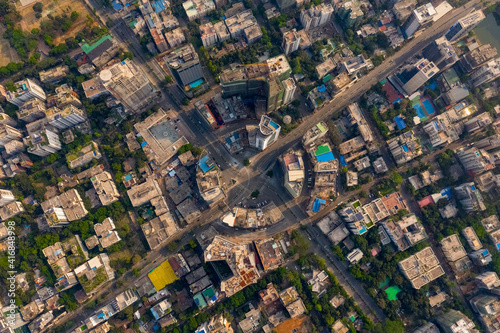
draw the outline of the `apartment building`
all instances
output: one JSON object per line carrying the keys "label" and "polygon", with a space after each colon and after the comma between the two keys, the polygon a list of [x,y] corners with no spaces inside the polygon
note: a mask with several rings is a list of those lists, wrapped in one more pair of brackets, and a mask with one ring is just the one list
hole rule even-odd
{"label": "apartment building", "polygon": [[51,130],[47,129],[42,129],[44,130],[32,134],[24,138],[24,142],[27,147],[27,152],[42,157],[47,156],[56,152],[60,150],[62,146],[57,133]]}
{"label": "apartment building", "polygon": [[4,86],[0,85],[0,95],[6,98],[7,101],[19,107],[23,105],[27,101],[33,98],[37,98],[45,102],[46,98],[45,93],[42,88],[30,79],[26,79],[14,83],[15,91],[11,91]]}
{"label": "apartment building", "polygon": [[27,123],[30,123],[37,120],[45,117],[46,106],[44,101],[40,99],[36,98],[31,98],[33,99],[28,100],[19,106],[19,110],[16,113],[18,119],[23,121]]}
{"label": "apartment building", "polygon": [[300,16],[300,20],[302,25],[306,31],[311,29],[325,24],[329,22],[333,13],[333,7],[329,4],[324,3],[314,6],[309,9],[301,11]]}

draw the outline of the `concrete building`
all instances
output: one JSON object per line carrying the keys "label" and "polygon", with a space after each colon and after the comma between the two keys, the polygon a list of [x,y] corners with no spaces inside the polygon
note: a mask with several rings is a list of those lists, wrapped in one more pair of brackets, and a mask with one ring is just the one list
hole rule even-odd
{"label": "concrete building", "polygon": [[50,227],[59,227],[73,221],[81,219],[88,213],[78,191],[74,189],[65,192],[42,203],[41,206],[45,214],[45,217]]}
{"label": "concrete building", "polygon": [[493,121],[489,112],[484,112],[480,114],[463,123],[463,125],[465,129],[468,133],[471,133],[484,128],[492,123]]}
{"label": "concrete building", "polygon": [[278,124],[275,123],[270,117],[263,115],[261,118],[255,140],[255,147],[260,150],[264,150],[278,140],[281,128]]}
{"label": "concrete building", "polygon": [[462,230],[463,235],[470,247],[473,251],[476,251],[482,248],[482,244],[480,241],[473,228],[469,226]]}
{"label": "concrete building", "polygon": [[306,310],[305,306],[297,291],[293,286],[286,289],[279,293],[280,298],[281,302],[286,309],[289,314],[291,318],[295,318],[303,314]]}
{"label": "concrete building", "polygon": [[416,64],[407,66],[397,73],[389,76],[388,79],[396,88],[402,95],[408,96],[414,93],[418,89],[424,85],[428,80],[439,72],[439,68],[432,62],[422,57]]}
{"label": "concrete building", "polygon": [[473,321],[461,312],[456,310],[451,309],[447,312],[439,315],[434,318],[438,326],[446,333],[478,333],[478,330],[474,329],[475,325]]}
{"label": "concrete building", "polygon": [[500,59],[495,59],[489,61],[485,64],[476,69],[470,76],[470,82],[471,86],[476,87],[494,80],[500,76]]}
{"label": "concrete building", "polygon": [[170,48],[174,48],[180,45],[186,41],[185,35],[180,27],[177,28],[167,32],[166,31],[164,35],[166,40],[167,41]]}
{"label": "concrete building", "polygon": [[42,88],[30,79],[24,79],[26,80],[19,81],[14,84],[16,90],[12,91],[8,90],[5,86],[0,85],[0,95],[6,98],[7,101],[19,107],[25,102],[33,98],[37,98],[44,101],[46,100],[46,95]]}
{"label": "concrete building", "polygon": [[263,36],[261,27],[257,24],[248,27],[243,30],[243,33],[248,44],[251,44],[257,42]]}
{"label": "concrete building", "polygon": [[229,17],[224,21],[226,25],[230,34],[231,38],[236,39],[244,35],[244,31],[245,29],[255,25],[258,25],[257,21],[253,15],[252,11],[248,9],[233,16]]}
{"label": "concrete building", "polygon": [[3,146],[6,155],[9,156],[11,156],[21,152],[25,150],[25,148],[23,142],[18,140],[12,140],[7,143]]}
{"label": "concrete building", "polygon": [[0,147],[4,147],[8,142],[12,140],[21,139],[23,136],[21,131],[8,125],[2,124],[0,124]]}
{"label": "concrete building", "polygon": [[56,152],[61,149],[61,143],[59,139],[59,135],[55,132],[48,129],[45,129],[41,131],[30,135],[22,139],[27,147],[28,145],[27,152],[42,157],[47,156]]}
{"label": "concrete building", "polygon": [[33,99],[28,100],[21,105],[16,113],[18,119],[23,121],[29,123],[34,121],[45,117],[46,106],[44,101],[40,99],[36,98],[31,98]]}
{"label": "concrete building", "polygon": [[189,21],[192,21],[196,19],[204,16],[208,13],[216,9],[214,1],[210,0],[189,0],[183,3],[183,7],[185,11]]}
{"label": "concrete building", "polygon": [[117,55],[120,48],[120,45],[109,35],[105,35],[93,44],[91,46],[87,43],[83,44],[81,47],[84,52],[95,66],[99,68],[104,66],[106,64]]}
{"label": "concrete building", "polygon": [[0,208],[0,219],[2,222],[7,220],[23,212],[24,212],[24,208],[21,202],[17,201],[13,201]]}
{"label": "concrete building", "polygon": [[486,209],[486,207],[483,201],[484,201],[479,191],[475,186],[476,185],[472,182],[466,183],[454,188],[460,201],[462,208],[468,212],[473,211],[482,211]]}
{"label": "concrete building", "polygon": [[412,131],[409,131],[397,137],[387,141],[388,147],[397,165],[401,165],[423,154],[419,141]]}
{"label": "concrete building", "polygon": [[216,30],[213,24],[209,22],[200,26],[200,32],[202,43],[205,48],[209,48],[210,46],[215,45],[218,41]]}
{"label": "concrete building", "polygon": [[284,154],[280,156],[279,160],[284,173],[284,186],[291,195],[295,198],[300,196],[304,183],[305,177],[305,173],[304,164],[302,158],[302,151],[289,151]]}
{"label": "concrete building", "polygon": [[473,174],[478,174],[483,172],[494,168],[494,165],[490,162],[489,155],[484,150],[480,150],[475,147],[468,147],[466,148],[462,147],[455,152],[463,167],[468,173]]}
{"label": "concrete building", "polygon": [[120,241],[121,239],[115,229],[115,224],[111,218],[107,217],[102,223],[97,223],[94,225],[94,229],[101,245],[104,249]]}
{"label": "concrete building", "polygon": [[296,29],[293,29],[289,31],[284,33],[283,36],[282,48],[284,52],[285,55],[288,55],[295,51],[299,49],[301,40],[300,36],[296,31]]}
{"label": "concrete building", "polygon": [[164,56],[164,60],[176,82],[183,91],[190,84],[204,78],[202,69],[199,60],[198,55],[191,44],[188,44],[180,48],[172,51]]}
{"label": "concrete building", "polygon": [[295,94],[297,87],[293,78],[289,78],[283,81],[282,80],[282,84],[284,89],[284,93],[282,103],[284,105],[286,105],[292,102],[295,98]]}
{"label": "concrete building", "polygon": [[54,84],[60,82],[68,73],[69,75],[69,70],[68,66],[64,65],[62,65],[50,69],[48,70],[39,72],[40,81],[43,83],[52,83]]}
{"label": "concrete building", "polygon": [[426,47],[422,51],[422,56],[429,61],[433,63],[438,67],[439,71],[443,71],[449,68],[459,60],[459,57],[455,51],[451,43],[444,37],[440,37]]}
{"label": "concrete building", "polygon": [[403,34],[406,38],[412,37],[416,31],[433,21],[433,18],[437,13],[434,7],[431,3],[429,3],[416,8],[413,10],[408,18],[402,26],[402,30]]}
{"label": "concrete building", "polygon": [[346,71],[348,75],[353,75],[364,69],[369,69],[373,68],[373,64],[370,59],[365,59],[363,55],[359,55],[342,63],[342,70]]}
{"label": "concrete building", "polygon": [[46,110],[46,116],[49,124],[55,127],[60,130],[65,130],[73,127],[82,123],[86,121],[86,112],[70,104],[63,107],[64,108],[53,107]]}
{"label": "concrete building", "polygon": [[431,247],[427,247],[411,256],[399,262],[398,265],[401,271],[410,281],[413,287],[418,290],[419,289],[426,284],[445,274],[445,273]]}
{"label": "concrete building", "polygon": [[364,255],[362,251],[358,248],[357,248],[353,250],[346,256],[347,262],[348,260],[350,264],[355,264],[360,261],[363,257]]}
{"label": "concrete building", "polygon": [[144,204],[157,197],[161,196],[162,193],[158,183],[154,178],[148,178],[146,182],[142,183],[143,184],[136,185],[127,191],[127,193],[133,206],[137,207]]}
{"label": "concrete building", "polygon": [[302,138],[302,142],[303,146],[307,148],[308,147],[313,143],[325,136],[328,131],[328,127],[325,122],[322,121],[310,129],[304,134]]}
{"label": "concrete building", "polygon": [[293,6],[297,4],[297,0],[277,0],[277,2],[276,2],[281,10],[292,7]]}
{"label": "concrete building", "polygon": [[459,63],[465,72],[469,73],[476,69],[487,62],[495,58],[498,53],[497,49],[489,44],[484,44],[467,53],[460,59]]}
{"label": "concrete building", "polygon": [[440,243],[442,251],[446,259],[450,262],[455,262],[467,256],[467,253],[461,243],[459,238],[457,234],[453,234],[453,235],[443,238]]}
{"label": "concrete building", "polygon": [[[15,197],[12,192],[13,191],[2,189],[0,189],[0,207],[2,207],[11,202],[15,201]],[[0,238],[4,238],[2,237],[0,237]]]}
{"label": "concrete building", "polygon": [[72,169],[83,166],[89,163],[94,159],[100,159],[102,156],[98,148],[98,145],[92,141],[87,145],[78,150],[74,150],[66,155],[66,158],[69,168]]}
{"label": "concrete building", "polygon": [[498,148],[499,146],[500,148],[500,135],[496,134],[495,135],[487,137],[479,141],[474,143],[474,147],[487,151],[493,150]]}
{"label": "concrete building", "polygon": [[471,252],[469,255],[469,257],[475,265],[480,266],[484,266],[489,264],[492,260],[492,256],[490,252],[486,249],[481,249]]}
{"label": "concrete building", "polygon": [[109,258],[106,253],[102,253],[97,256],[93,258],[81,265],[77,267],[74,271],[83,289],[88,295],[92,295],[108,281],[114,279],[114,272],[109,265]]}
{"label": "concrete building", "polygon": [[310,9],[301,11],[300,16],[300,20],[303,26],[306,31],[311,29],[325,24],[329,22],[333,13],[333,7],[329,4],[322,3],[316,6],[312,6]]}
{"label": "concrete building", "polygon": [[100,72],[99,77],[104,87],[117,99],[121,102],[124,107],[134,113],[139,113],[151,107],[158,99],[160,94],[139,67],[131,60],[126,60],[115,64],[111,67]]}
{"label": "concrete building", "polygon": [[105,206],[109,205],[118,200],[120,196],[111,174],[105,171],[96,175],[91,177],[91,181],[94,188],[97,194],[102,205]]}
{"label": "concrete building", "polygon": [[221,21],[214,24],[214,28],[216,33],[218,42],[222,42],[229,39],[230,37],[229,31],[228,30],[224,22],[222,21]]}
{"label": "concrete building", "polygon": [[480,10],[472,12],[459,20],[444,34],[448,41],[454,42],[463,37],[467,34],[479,24],[485,17],[484,13]]}
{"label": "concrete building", "polygon": [[170,212],[167,212],[141,225],[142,230],[150,248],[152,250],[165,243],[168,239],[179,231],[179,228],[173,218]]}
{"label": "concrete building", "polygon": [[399,251],[403,251],[427,239],[428,237],[423,226],[418,220],[414,214],[407,216],[398,221],[394,221],[390,220],[381,223],[389,237],[397,247]]}

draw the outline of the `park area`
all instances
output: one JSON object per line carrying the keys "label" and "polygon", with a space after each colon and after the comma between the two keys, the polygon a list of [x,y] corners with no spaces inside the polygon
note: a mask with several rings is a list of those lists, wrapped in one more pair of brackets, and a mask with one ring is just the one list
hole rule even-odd
{"label": "park area", "polygon": [[[17,9],[22,17],[20,24],[23,30],[27,32],[31,32],[33,28],[39,29],[42,21],[47,20],[51,17],[61,16],[65,13],[69,18],[72,12],[77,12],[79,15],[75,22],[71,26],[64,34],[54,39],[55,44],[64,42],[66,38],[73,37],[89,24],[91,27],[100,25],[95,20],[89,21],[88,19],[88,15],[93,16],[89,9],[82,0],[43,0],[37,1],[23,0],[20,2],[16,2]],[[40,1],[43,5],[43,9],[41,13],[41,18],[37,18],[33,5]],[[26,4],[23,7],[22,3]]]}
{"label": "park area", "polygon": [[10,46],[10,44],[8,40],[2,37],[4,33],[6,30],[4,26],[0,24],[0,67],[2,66],[6,66],[11,62],[19,62],[20,58],[14,48]]}

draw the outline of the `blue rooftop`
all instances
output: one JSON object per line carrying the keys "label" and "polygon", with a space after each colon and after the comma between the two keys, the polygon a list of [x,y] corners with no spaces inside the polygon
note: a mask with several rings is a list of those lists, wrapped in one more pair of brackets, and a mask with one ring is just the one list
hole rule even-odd
{"label": "blue rooftop", "polygon": [[343,167],[347,166],[347,164],[343,155],[340,155],[339,158],[340,162]]}
{"label": "blue rooftop", "polygon": [[397,115],[394,119],[396,123],[396,124],[400,130],[405,128],[406,126],[406,125],[402,117],[398,116]]}
{"label": "blue rooftop", "polygon": [[116,1],[112,1],[112,5],[114,10],[117,11],[124,8],[123,7],[120,3],[119,3]]}
{"label": "blue rooftop", "polygon": [[446,196],[448,200],[450,200],[452,196],[451,188],[449,187],[444,188],[441,192],[441,195],[444,196]]}
{"label": "blue rooftop", "polygon": [[[199,165],[203,172],[205,173],[212,169],[215,165],[213,162],[209,161],[209,157],[210,156],[206,155],[199,161]],[[210,162],[210,165],[207,163]]]}
{"label": "blue rooftop", "polygon": [[335,160],[335,158],[332,152],[330,150],[330,152],[320,155],[316,156],[317,160],[320,162],[325,162]]}
{"label": "blue rooftop", "polygon": [[326,88],[324,84],[322,85],[317,87],[318,92],[324,93],[326,90]]}
{"label": "blue rooftop", "polygon": [[316,198],[313,204],[312,211],[314,212],[318,212],[320,210],[321,204],[325,204],[326,202],[326,201],[322,199]]}

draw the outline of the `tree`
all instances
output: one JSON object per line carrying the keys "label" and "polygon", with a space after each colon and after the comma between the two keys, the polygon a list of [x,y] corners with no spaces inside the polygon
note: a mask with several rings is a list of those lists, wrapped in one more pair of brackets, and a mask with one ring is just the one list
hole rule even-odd
{"label": "tree", "polygon": [[368,197],[368,193],[366,191],[362,190],[360,193],[360,197],[362,198],[366,198]]}
{"label": "tree", "polygon": [[377,333],[383,333],[387,332],[396,333],[403,333],[405,332],[404,325],[400,320],[391,320],[387,319],[384,324],[377,324],[372,332]]}
{"label": "tree", "polygon": [[188,98],[184,98],[182,101],[182,104],[186,106],[190,104],[190,100]]}
{"label": "tree", "polygon": [[250,161],[247,157],[243,162],[244,166],[249,166],[250,165]]}
{"label": "tree", "polygon": [[253,198],[257,198],[258,197],[260,193],[259,190],[255,190],[251,193],[251,197]]}
{"label": "tree", "polygon": [[41,2],[37,2],[32,6],[33,10],[37,13],[41,13],[43,10],[43,3]]}
{"label": "tree", "polygon": [[403,180],[402,176],[396,171],[392,171],[390,175],[390,179],[397,185],[398,185],[402,184]]}
{"label": "tree", "polygon": [[165,79],[167,83],[172,83],[173,81],[172,77],[168,75],[165,75]]}

